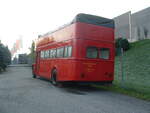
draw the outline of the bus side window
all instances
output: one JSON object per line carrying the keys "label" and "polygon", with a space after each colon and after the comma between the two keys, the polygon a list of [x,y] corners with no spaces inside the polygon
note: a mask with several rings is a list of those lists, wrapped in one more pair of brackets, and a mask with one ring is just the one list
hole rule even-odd
{"label": "bus side window", "polygon": [[71,57],[72,55],[72,46],[68,46],[68,57]]}
{"label": "bus side window", "polygon": [[56,56],[56,49],[53,49],[52,52],[52,58],[55,58]]}
{"label": "bus side window", "polygon": [[44,51],[41,51],[40,53],[40,57],[43,58],[44,58]]}
{"label": "bus side window", "polygon": [[108,58],[109,60],[110,52],[109,48],[100,48],[99,58],[107,60]]}
{"label": "bus side window", "polygon": [[42,51],[44,52],[44,60],[46,57],[46,51]]}
{"label": "bus side window", "polygon": [[64,57],[71,57],[72,55],[72,46],[65,46]]}
{"label": "bus side window", "polygon": [[44,58],[49,58],[49,50],[46,50],[45,53]]}
{"label": "bus side window", "polygon": [[57,58],[62,58],[63,57],[64,47],[60,48],[57,48],[57,56],[56,54]]}
{"label": "bus side window", "polygon": [[53,48],[51,51],[51,58],[53,58]]}

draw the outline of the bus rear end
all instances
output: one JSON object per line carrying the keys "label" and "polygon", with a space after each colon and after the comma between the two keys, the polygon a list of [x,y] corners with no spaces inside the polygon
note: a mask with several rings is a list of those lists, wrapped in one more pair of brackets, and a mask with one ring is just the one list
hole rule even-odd
{"label": "bus rear end", "polygon": [[[82,19],[82,23],[79,19],[76,24],[76,45],[75,49],[76,53],[75,75],[74,76],[76,81],[85,82],[104,83],[112,83],[112,82],[114,79],[114,61],[115,53],[114,34],[114,22],[113,20],[99,17],[88,15],[81,15],[84,16],[86,20],[84,22],[84,17],[81,17],[79,18]],[[88,17],[88,22],[87,20]]]}
{"label": "bus rear end", "polygon": [[36,75],[49,79],[54,82],[51,83],[61,82],[63,83],[65,82],[69,82],[92,83],[112,83],[112,82],[114,78],[114,52],[115,54],[114,47],[114,22],[113,20],[86,14],[80,14],[75,17],[75,18],[70,24],[52,33],[45,36],[38,41],[36,60],[36,65],[33,66],[33,71],[34,75]]}
{"label": "bus rear end", "polygon": [[75,80],[78,81],[101,83],[112,83],[112,82],[114,78],[114,48],[113,44],[102,44],[101,42],[97,42],[93,41],[94,44],[89,43],[89,41],[82,40],[84,44],[84,47],[83,44],[81,48],[82,54],[79,58],[76,59],[75,69],[76,67],[75,76]]}

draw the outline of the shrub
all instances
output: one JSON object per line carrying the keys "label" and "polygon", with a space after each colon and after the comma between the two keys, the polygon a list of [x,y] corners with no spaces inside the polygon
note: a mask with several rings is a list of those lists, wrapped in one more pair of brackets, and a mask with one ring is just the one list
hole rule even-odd
{"label": "shrub", "polygon": [[5,70],[8,64],[9,65],[11,62],[11,54],[7,46],[4,46],[1,42],[0,40],[0,71],[5,71]]}
{"label": "shrub", "polygon": [[130,45],[127,39],[123,38],[120,38],[116,39],[116,40],[115,44],[116,48],[123,48],[124,51],[126,51],[130,49]]}

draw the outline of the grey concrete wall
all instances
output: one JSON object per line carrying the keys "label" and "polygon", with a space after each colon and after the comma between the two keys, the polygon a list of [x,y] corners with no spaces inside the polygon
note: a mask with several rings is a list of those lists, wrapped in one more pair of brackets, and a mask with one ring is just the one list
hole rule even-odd
{"label": "grey concrete wall", "polygon": [[136,13],[132,14],[131,19],[131,27],[132,25],[131,29],[132,33],[131,31],[132,41],[133,41],[145,39],[150,38],[150,7],[148,8],[147,8],[143,10]]}
{"label": "grey concrete wall", "polygon": [[117,38],[121,36],[122,37],[126,38],[130,41],[135,41],[139,40],[146,39],[150,38],[150,7],[149,7],[145,9],[140,11],[133,14],[130,13],[132,12],[128,12],[123,14],[119,16],[114,18],[115,22],[115,38]]}
{"label": "grey concrete wall", "polygon": [[126,12],[128,13],[125,13],[115,18],[114,17],[115,25],[115,38],[122,37],[129,39],[130,39],[130,22],[129,17],[130,19],[131,12]]}

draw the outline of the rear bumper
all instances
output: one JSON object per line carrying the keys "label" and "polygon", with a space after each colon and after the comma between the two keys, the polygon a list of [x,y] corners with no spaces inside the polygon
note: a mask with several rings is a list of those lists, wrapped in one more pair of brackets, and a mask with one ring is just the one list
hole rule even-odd
{"label": "rear bumper", "polygon": [[85,85],[92,84],[103,85],[108,84],[112,84],[113,81],[59,81],[59,82],[67,84],[78,84]]}

